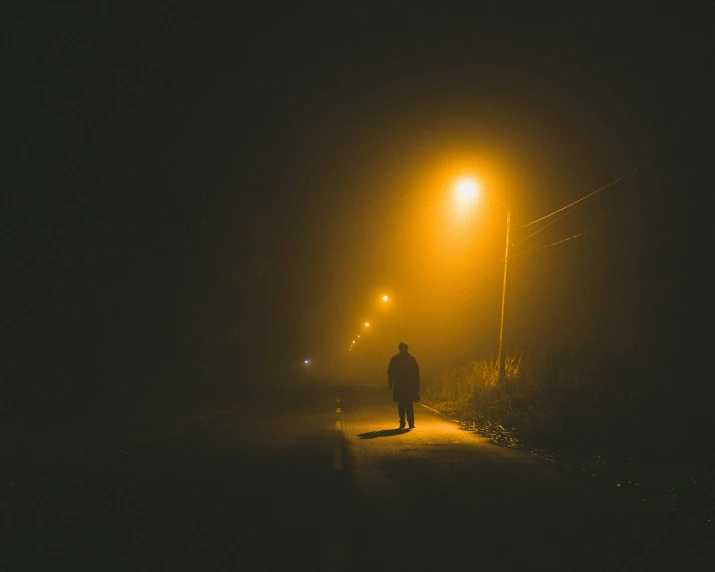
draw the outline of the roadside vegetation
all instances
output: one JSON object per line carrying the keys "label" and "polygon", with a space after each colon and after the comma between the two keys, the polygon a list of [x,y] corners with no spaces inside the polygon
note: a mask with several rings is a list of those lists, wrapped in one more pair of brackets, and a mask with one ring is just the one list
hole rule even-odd
{"label": "roadside vegetation", "polygon": [[695,445],[710,425],[702,425],[696,406],[684,407],[677,397],[677,387],[663,383],[662,376],[626,356],[591,349],[538,356],[514,353],[507,355],[505,378],[500,383],[496,359],[484,359],[446,368],[424,385],[423,400],[495,443],[525,449],[540,455],[581,480],[627,491],[641,502],[655,503],[674,515],[710,525],[715,511],[715,469],[711,456]]}

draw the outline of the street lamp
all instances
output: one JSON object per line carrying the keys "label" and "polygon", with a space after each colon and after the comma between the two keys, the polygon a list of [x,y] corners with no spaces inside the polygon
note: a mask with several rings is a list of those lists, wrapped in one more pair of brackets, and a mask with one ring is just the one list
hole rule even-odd
{"label": "street lamp", "polygon": [[[400,338],[402,338],[403,322],[403,308],[401,303],[400,305]],[[383,295],[380,299],[384,302],[388,302],[389,301],[389,297],[387,295]]]}
{"label": "street lamp", "polygon": [[469,177],[458,180],[455,186],[457,200],[465,205],[471,204],[476,199],[478,188],[477,182]]}
{"label": "street lamp", "polygon": [[[502,382],[505,377],[505,354],[503,350],[503,339],[507,272],[511,211],[502,203],[500,203],[506,212],[506,242],[505,247],[501,311],[499,341],[498,364],[499,381]],[[455,198],[458,206],[462,209],[464,209],[476,200],[479,188],[477,182],[470,178],[464,178],[457,181],[454,186]]]}
{"label": "street lamp", "polygon": [[505,354],[503,351],[503,336],[504,324],[505,298],[507,274],[508,253],[509,247],[510,221],[511,212],[506,206],[502,204],[506,212],[506,239],[504,259],[504,267],[502,293],[501,318],[500,323],[499,350],[498,358],[499,362],[499,381],[503,383],[505,376]]}

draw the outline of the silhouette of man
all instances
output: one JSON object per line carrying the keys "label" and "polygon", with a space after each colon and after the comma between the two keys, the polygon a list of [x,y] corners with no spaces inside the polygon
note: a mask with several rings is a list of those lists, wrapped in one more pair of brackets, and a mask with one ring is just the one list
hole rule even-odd
{"label": "silhouette of man", "polygon": [[415,427],[413,401],[420,401],[419,392],[420,386],[419,367],[416,360],[408,351],[408,345],[402,341],[398,347],[399,353],[391,358],[387,372],[389,389],[393,390],[393,401],[397,402],[401,430],[405,425],[405,416],[411,429]]}

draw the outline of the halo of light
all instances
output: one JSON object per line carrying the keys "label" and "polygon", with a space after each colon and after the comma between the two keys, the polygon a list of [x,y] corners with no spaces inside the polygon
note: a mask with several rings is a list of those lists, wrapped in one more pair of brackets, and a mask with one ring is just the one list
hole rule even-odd
{"label": "halo of light", "polygon": [[461,210],[465,210],[475,204],[479,197],[480,188],[478,183],[474,178],[468,177],[463,177],[455,182],[454,189],[455,202]]}

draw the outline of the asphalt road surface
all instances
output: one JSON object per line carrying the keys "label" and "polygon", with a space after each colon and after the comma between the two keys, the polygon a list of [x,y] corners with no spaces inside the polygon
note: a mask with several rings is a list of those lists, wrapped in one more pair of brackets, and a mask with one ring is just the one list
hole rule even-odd
{"label": "asphalt road surface", "polygon": [[329,387],[286,393],[250,411],[222,418],[175,437],[134,445],[108,460],[45,470],[16,482],[4,515],[6,548],[1,555],[2,570],[239,570],[392,571],[397,570],[711,570],[712,548],[708,538],[684,529],[654,507],[638,503],[615,491],[579,484],[535,456],[495,445],[424,407],[416,406],[416,429],[398,431],[397,412],[386,387]]}

